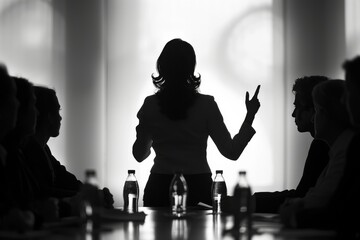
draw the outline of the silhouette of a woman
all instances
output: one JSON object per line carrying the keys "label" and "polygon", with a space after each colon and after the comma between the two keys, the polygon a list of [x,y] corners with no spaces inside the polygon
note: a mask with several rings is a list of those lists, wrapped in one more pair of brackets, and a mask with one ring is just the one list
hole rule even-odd
{"label": "silhouette of a woman", "polygon": [[153,148],[156,154],[149,178],[144,191],[144,206],[170,206],[169,195],[169,188],[174,172],[181,171],[184,175],[188,185],[188,206],[193,206],[200,202],[211,204],[211,187],[212,183],[211,172],[206,155],[207,141],[210,136],[223,156],[232,160],[237,160],[255,132],[251,125],[260,106],[257,96],[261,86],[258,86],[253,97],[249,101],[249,92],[246,93],[246,99],[247,115],[238,133],[232,138],[224,123],[222,115],[215,101],[213,96],[198,93],[201,75],[194,76],[196,61],[194,49],[190,44],[180,39],[173,39],[166,44],[157,61],[158,76],[152,75],[153,82],[158,91],[153,95],[147,97],[137,115],[139,123],[136,129],[137,134],[133,149],[133,155],[137,161],[141,162],[149,156],[151,147]]}

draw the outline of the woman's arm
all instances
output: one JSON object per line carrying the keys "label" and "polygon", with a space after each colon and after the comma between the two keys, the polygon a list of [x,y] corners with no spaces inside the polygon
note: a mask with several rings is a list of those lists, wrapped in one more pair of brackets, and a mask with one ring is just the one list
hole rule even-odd
{"label": "woman's arm", "polygon": [[255,132],[251,125],[258,110],[260,106],[257,96],[259,92],[260,84],[256,90],[254,95],[250,101],[249,96],[249,92],[246,93],[246,102],[247,114],[243,123],[238,133],[232,138],[225,125],[220,111],[215,101],[213,101],[213,106],[211,106],[211,114],[209,118],[209,125],[210,135],[217,147],[221,154],[227,158],[233,160],[237,160],[251,139]]}
{"label": "woman's arm", "polygon": [[144,113],[147,107],[147,100],[146,98],[143,105],[140,109],[137,115],[138,120],[139,118],[139,123],[137,127],[136,128],[136,139],[133,145],[133,147],[132,152],[134,157],[138,162],[142,162],[144,160],[150,155],[151,151],[151,147],[153,142],[150,134],[146,125],[145,113]]}
{"label": "woman's arm", "polygon": [[140,132],[138,126],[137,129],[137,138],[133,145],[133,155],[135,159],[139,162],[141,162],[147,158],[150,155],[151,151],[152,141],[150,137],[145,135],[141,133],[141,129]]}

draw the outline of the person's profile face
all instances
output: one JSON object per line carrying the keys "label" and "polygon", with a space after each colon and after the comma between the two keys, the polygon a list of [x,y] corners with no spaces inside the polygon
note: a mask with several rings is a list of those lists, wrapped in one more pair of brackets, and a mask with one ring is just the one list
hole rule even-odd
{"label": "person's profile face", "polygon": [[312,131],[314,127],[313,123],[314,113],[314,108],[309,106],[302,100],[301,95],[295,93],[294,109],[292,114],[292,118],[293,116],[295,120],[295,123],[299,132],[310,132]]}
{"label": "person's profile face", "polygon": [[62,116],[61,118],[60,112],[61,108],[57,97],[55,94],[52,100],[52,103],[54,107],[52,111],[49,114],[48,119],[49,117],[50,136],[52,137],[56,137],[59,135],[61,124]]}

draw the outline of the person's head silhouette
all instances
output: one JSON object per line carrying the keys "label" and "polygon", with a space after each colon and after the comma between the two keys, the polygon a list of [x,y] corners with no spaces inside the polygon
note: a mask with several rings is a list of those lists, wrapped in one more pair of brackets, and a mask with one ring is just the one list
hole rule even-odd
{"label": "person's head silhouette", "polygon": [[173,39],[167,43],[158,58],[156,67],[159,74],[157,77],[152,76],[155,86],[159,88],[159,89],[169,87],[176,87],[176,88],[189,85],[196,89],[200,84],[200,77],[195,77],[194,72],[196,64],[196,57],[195,52],[192,46],[188,43],[180,39]]}
{"label": "person's head silhouette", "polygon": [[322,82],[329,80],[327,77],[314,75],[312,76],[306,76],[296,79],[292,90],[295,95],[294,105],[294,109],[292,115],[295,119],[295,123],[299,132],[310,132],[311,135],[314,136],[314,126],[313,119],[315,111],[313,103],[312,95],[312,91],[316,85]]}
{"label": "person's head silhouette", "polygon": [[38,115],[36,127],[36,134],[45,134],[47,139],[51,137],[57,137],[59,134],[61,123],[62,118],[60,115],[60,106],[55,90],[46,87],[38,86],[34,87],[36,99],[36,107],[38,111]]}
{"label": "person's head silhouette", "polygon": [[194,102],[198,87],[200,86],[200,80],[201,76],[195,76],[194,72],[196,64],[196,56],[193,47],[188,43],[180,39],[173,39],[167,43],[158,58],[156,68],[157,66],[158,76],[152,75],[153,83],[159,90],[157,93],[160,101],[160,106],[163,113],[168,117],[173,120],[183,119],[187,117],[187,110]]}
{"label": "person's head silhouette", "polygon": [[330,80],[319,84],[314,88],[312,94],[314,103],[315,111],[314,123],[315,129],[315,137],[324,140],[331,146],[332,141],[334,141],[338,134],[350,127],[350,122],[343,97],[345,92],[345,80]]}

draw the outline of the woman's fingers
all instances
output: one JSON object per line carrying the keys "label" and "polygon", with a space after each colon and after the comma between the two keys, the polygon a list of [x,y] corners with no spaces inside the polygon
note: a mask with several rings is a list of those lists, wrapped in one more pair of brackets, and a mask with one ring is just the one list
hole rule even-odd
{"label": "woman's fingers", "polygon": [[251,99],[257,98],[259,93],[260,87],[262,85],[258,85],[254,94],[253,98]]}

